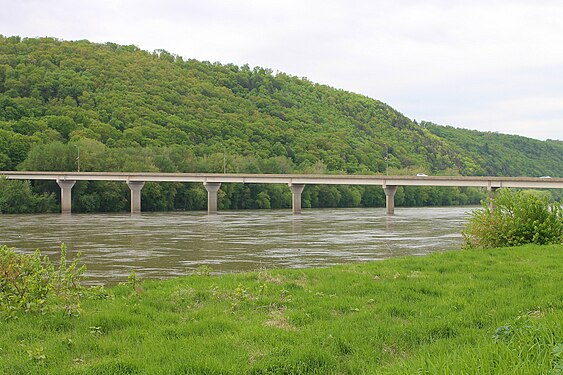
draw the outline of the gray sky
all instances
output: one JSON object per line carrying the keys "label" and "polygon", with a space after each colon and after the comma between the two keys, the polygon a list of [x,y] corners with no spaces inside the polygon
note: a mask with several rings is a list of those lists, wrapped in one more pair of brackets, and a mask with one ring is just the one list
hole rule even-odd
{"label": "gray sky", "polygon": [[563,139],[563,0],[479,0],[467,1],[445,0],[413,1],[295,0],[274,1],[244,0],[235,1],[217,0],[95,0],[0,0],[0,34],[30,37],[50,36],[68,40],[87,39],[94,42],[110,42],[135,45],[146,50],[163,49],[187,58],[240,65],[261,66],[368,96],[385,102],[412,119],[430,121],[444,125],[521,135],[539,139]]}

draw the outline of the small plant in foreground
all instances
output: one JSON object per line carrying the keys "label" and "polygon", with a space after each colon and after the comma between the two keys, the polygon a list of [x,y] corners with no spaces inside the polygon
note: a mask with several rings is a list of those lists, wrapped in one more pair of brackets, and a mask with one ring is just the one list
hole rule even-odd
{"label": "small plant in foreground", "polygon": [[141,285],[141,283],[137,274],[135,270],[131,271],[128,277],[128,280],[127,285],[131,286],[133,290],[134,293],[138,295],[142,293],[144,290]]}
{"label": "small plant in foreground", "polygon": [[563,343],[560,343],[553,347],[552,352],[555,358],[554,361],[554,366],[552,370],[547,374],[552,375],[562,375],[563,373]]}
{"label": "small plant in foreground", "polygon": [[195,275],[204,276],[210,276],[212,271],[212,269],[210,266],[206,265],[202,265],[198,267],[197,268],[195,271]]}
{"label": "small plant in foreground", "polygon": [[531,191],[523,191],[513,192],[508,189],[500,189],[497,197],[491,201],[490,199],[483,203],[483,209],[474,211],[463,233],[467,248],[487,248],[513,246],[518,246],[530,243],[541,245],[552,244],[559,244],[563,242],[563,211],[559,203],[549,203],[547,196]]}
{"label": "small plant in foreground", "polygon": [[82,294],[81,277],[85,270],[85,266],[79,266],[79,255],[67,265],[66,256],[66,246],[61,244],[59,268],[55,267],[48,257],[42,257],[38,249],[32,254],[17,253],[14,249],[6,246],[0,246],[0,314],[8,318],[15,318],[20,313],[44,313],[51,307],[57,306],[61,307],[66,311],[72,306],[70,316],[75,316],[78,311],[78,300]]}
{"label": "small plant in foreground", "polygon": [[38,347],[31,349],[27,350],[28,355],[29,359],[37,362],[41,362],[45,360],[46,358],[45,352],[43,347]]}

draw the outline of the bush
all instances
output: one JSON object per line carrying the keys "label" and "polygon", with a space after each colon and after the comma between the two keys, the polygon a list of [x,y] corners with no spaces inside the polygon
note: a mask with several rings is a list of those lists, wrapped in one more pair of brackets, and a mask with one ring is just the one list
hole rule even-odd
{"label": "bush", "polygon": [[28,213],[41,212],[54,212],[58,210],[58,204],[57,206],[54,194],[37,194],[33,192],[29,181],[25,180],[8,180],[4,177],[0,175],[0,214]]}
{"label": "bush", "polygon": [[45,313],[52,307],[60,307],[70,315],[75,315],[78,311],[78,301],[82,291],[80,283],[85,267],[78,265],[79,256],[67,265],[66,256],[66,248],[64,243],[61,247],[60,262],[57,269],[47,256],[41,257],[40,251],[36,250],[33,254],[26,254],[18,253],[12,248],[5,246],[0,246],[0,314],[8,318],[15,317],[20,313]]}
{"label": "bush", "polygon": [[516,246],[531,243],[542,245],[547,244],[558,244],[563,242],[563,218],[562,209],[559,203],[549,203],[547,196],[534,191],[522,191],[514,192],[508,189],[501,189],[494,200],[489,199],[483,203],[483,209],[474,211],[463,233],[467,248],[482,248]]}

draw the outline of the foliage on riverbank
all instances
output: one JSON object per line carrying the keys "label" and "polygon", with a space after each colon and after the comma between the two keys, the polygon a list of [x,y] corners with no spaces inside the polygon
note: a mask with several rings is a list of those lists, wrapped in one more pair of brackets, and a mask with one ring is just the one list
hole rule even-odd
{"label": "foliage on riverbank", "polygon": [[170,280],[139,282],[135,277],[127,284],[112,289],[110,299],[83,301],[81,317],[74,317],[58,313],[22,315],[17,319],[2,322],[0,341],[0,372],[15,374],[122,374],[278,374],[285,373],[350,374],[367,373],[390,374],[436,373],[507,374],[561,374],[563,370],[563,245],[529,246],[488,250],[469,250],[318,269],[290,270],[266,270],[236,275],[208,276],[208,268],[201,267],[200,275]]}
{"label": "foliage on riverbank", "polygon": [[463,234],[468,247],[477,247],[486,248],[510,246],[518,246],[530,243],[541,245],[550,244],[563,244],[563,210],[559,202],[549,203],[548,195],[533,190],[519,191],[513,191],[509,189],[500,189],[494,198],[490,198],[482,204],[482,209],[473,211],[465,230]]}
{"label": "foliage on riverbank", "polygon": [[60,250],[59,261],[57,266],[46,256],[42,256],[38,249],[32,254],[16,252],[12,247],[0,246],[0,320],[16,319],[24,313],[29,314],[38,313],[42,314],[53,313],[61,313],[72,317],[80,313],[80,300],[91,295],[93,291],[99,290],[99,288],[86,288],[81,285],[82,276],[86,267],[80,264],[80,256],[68,262],[66,246],[62,244]]}
{"label": "foliage on riverbank", "polygon": [[56,202],[55,194],[44,193],[38,194],[33,191],[29,181],[6,180],[3,176],[0,176],[0,214],[47,212],[55,212],[60,210]]}

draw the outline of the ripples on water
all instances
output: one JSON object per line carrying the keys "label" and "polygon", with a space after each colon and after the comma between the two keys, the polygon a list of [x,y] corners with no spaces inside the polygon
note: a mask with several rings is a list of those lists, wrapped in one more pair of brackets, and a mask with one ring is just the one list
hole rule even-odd
{"label": "ripples on water", "polygon": [[131,271],[135,270],[141,278],[159,278],[190,274],[200,265],[208,265],[216,272],[222,273],[267,268],[289,268],[327,266],[346,262],[375,260],[404,255],[422,255],[432,252],[456,249],[461,245],[461,231],[472,207],[441,207],[437,208],[397,208],[394,216],[385,215],[384,209],[312,209],[295,216],[288,210],[228,211],[209,216],[201,212],[146,213],[134,217],[128,214],[20,215],[0,215],[0,243],[26,251],[40,248],[44,254],[57,256],[61,242],[66,243],[71,255],[82,251],[82,261],[87,267],[87,279],[96,283],[113,283],[125,280]]}

